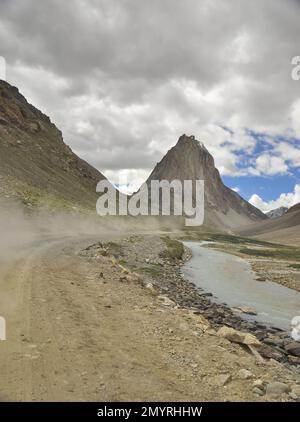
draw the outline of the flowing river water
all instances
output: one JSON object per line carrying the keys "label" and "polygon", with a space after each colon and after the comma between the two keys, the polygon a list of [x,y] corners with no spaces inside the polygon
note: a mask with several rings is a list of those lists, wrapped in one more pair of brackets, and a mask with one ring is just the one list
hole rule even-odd
{"label": "flowing river water", "polygon": [[224,303],[230,307],[249,307],[255,311],[258,315],[252,316],[244,314],[245,318],[280,328],[286,330],[290,328],[292,318],[297,315],[300,315],[300,292],[288,288],[276,283],[269,281],[263,282],[257,281],[249,263],[241,258],[222,252],[204,246],[206,242],[183,242],[192,252],[192,258],[182,267],[182,271],[186,279],[192,282],[198,287],[202,288],[205,292],[213,294],[212,300],[218,303]]}

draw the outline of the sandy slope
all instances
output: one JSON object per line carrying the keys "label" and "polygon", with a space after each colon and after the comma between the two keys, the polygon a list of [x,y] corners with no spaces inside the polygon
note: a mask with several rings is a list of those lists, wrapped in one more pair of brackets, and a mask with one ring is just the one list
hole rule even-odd
{"label": "sandy slope", "polygon": [[288,212],[288,213],[278,218],[268,220],[264,222],[257,223],[246,227],[242,227],[238,232],[240,235],[247,236],[254,236],[265,240],[277,242],[285,244],[296,245],[300,245],[300,212],[297,208],[294,212]]}
{"label": "sandy slope", "polygon": [[[240,380],[237,375],[239,369],[244,368],[251,370],[255,379],[292,381],[293,376],[276,363],[258,365],[254,358],[239,346],[203,332],[197,322],[187,311],[164,305],[155,295],[137,282],[120,282],[120,268],[111,262],[111,257],[100,257],[96,262],[85,257],[78,257],[77,252],[95,239],[62,238],[37,241],[26,255],[5,267],[1,266],[0,291],[0,313],[7,318],[8,340],[0,343],[0,400],[37,401],[56,400],[60,401],[171,400],[222,400],[267,400],[251,392],[253,380]],[[225,387],[220,384],[219,377],[223,373],[231,375],[232,381]],[[101,271],[104,277],[99,277]]]}
{"label": "sandy slope", "polygon": [[277,242],[283,244],[289,245],[300,246],[300,224],[297,225],[292,227],[291,227],[283,229],[277,230],[262,234],[262,235],[257,236],[255,237],[262,240],[266,240],[272,242]]}

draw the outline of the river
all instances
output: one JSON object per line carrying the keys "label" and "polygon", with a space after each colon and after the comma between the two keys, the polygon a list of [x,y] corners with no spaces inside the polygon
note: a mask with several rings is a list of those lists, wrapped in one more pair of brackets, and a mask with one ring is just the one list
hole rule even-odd
{"label": "river", "polygon": [[185,278],[192,282],[198,287],[202,288],[205,292],[213,294],[212,300],[218,303],[224,303],[230,307],[250,307],[258,314],[254,316],[242,314],[245,318],[280,328],[286,330],[290,328],[292,318],[297,315],[300,315],[300,292],[288,288],[279,284],[269,281],[263,282],[257,281],[249,263],[243,259],[227,253],[218,251],[204,246],[205,242],[183,242],[192,252],[192,258],[181,268]]}

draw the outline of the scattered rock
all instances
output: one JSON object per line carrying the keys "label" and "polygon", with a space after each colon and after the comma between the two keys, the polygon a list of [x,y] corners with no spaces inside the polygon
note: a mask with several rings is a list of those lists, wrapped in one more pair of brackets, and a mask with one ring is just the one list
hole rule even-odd
{"label": "scattered rock", "polygon": [[298,399],[298,395],[297,394],[296,395],[293,391],[289,393],[289,398],[290,396],[293,400],[297,400]]}
{"label": "scattered rock", "polygon": [[283,353],[280,352],[273,347],[263,344],[260,348],[260,353],[264,358],[271,359],[278,359],[282,358],[283,354]]}
{"label": "scattered rock", "polygon": [[263,396],[265,393],[264,391],[256,387],[254,387],[252,391],[254,392],[252,393],[259,395],[259,396]]}
{"label": "scattered rock", "polygon": [[149,282],[150,283],[147,283],[145,287],[147,287],[145,288],[151,291],[151,292],[155,292],[155,290],[153,284]]}
{"label": "scattered rock", "polygon": [[257,315],[256,311],[253,309],[249,307],[235,307],[237,308],[233,308],[233,310],[239,312],[251,315]]}
{"label": "scattered rock", "polygon": [[264,342],[269,345],[274,346],[279,346],[279,347],[283,345],[283,340],[278,337],[279,336],[270,335],[266,338],[265,338]]}
{"label": "scattered rock", "polygon": [[175,307],[176,306],[175,302],[172,301],[172,300],[165,296],[160,295],[159,297],[158,295],[158,299],[164,303],[161,303],[165,306],[171,306]]}
{"label": "scattered rock", "polygon": [[265,389],[264,384],[264,382],[260,379],[258,379],[254,381],[252,385],[253,385],[253,388],[259,388],[257,389],[263,390]]}
{"label": "scattered rock", "polygon": [[296,384],[294,385],[292,385],[291,389],[293,394],[294,394],[298,397],[300,397],[300,385]]}
{"label": "scattered rock", "polygon": [[246,369],[240,369],[237,374],[240,379],[249,379],[253,378],[253,373],[250,371]]}
{"label": "scattered rock", "polygon": [[225,338],[230,341],[232,342],[259,347],[261,346],[261,342],[253,335],[249,333],[244,333],[227,326],[223,326],[217,331],[218,336]]}
{"label": "scattered rock", "polygon": [[210,324],[207,319],[198,312],[191,311],[190,314],[193,319],[197,324],[202,331],[206,331],[210,328]]}
{"label": "scattered rock", "polygon": [[229,374],[221,374],[214,377],[214,381],[215,385],[220,386],[224,386],[228,384],[232,379],[231,375]]}
{"label": "scattered rock", "polygon": [[290,343],[285,346],[285,350],[289,353],[295,356],[300,357],[300,343],[298,342],[293,342],[291,343]]}
{"label": "scattered rock", "polygon": [[278,396],[283,394],[287,394],[291,391],[290,387],[286,384],[281,382],[275,381],[270,383],[269,383],[266,388],[266,394],[270,395],[274,395]]}
{"label": "scattered rock", "polygon": [[253,393],[258,395],[263,396],[265,393],[265,387],[264,382],[260,379],[258,379],[254,381],[252,385],[252,389]]}

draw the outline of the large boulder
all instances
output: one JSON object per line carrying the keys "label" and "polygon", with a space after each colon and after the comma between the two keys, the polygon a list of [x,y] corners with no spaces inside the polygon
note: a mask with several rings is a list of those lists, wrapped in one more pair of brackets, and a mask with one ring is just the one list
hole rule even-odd
{"label": "large boulder", "polygon": [[245,333],[226,326],[222,326],[217,332],[218,336],[225,338],[230,341],[233,342],[243,344],[250,346],[259,347],[262,345],[260,341],[253,335],[249,333]]}
{"label": "large boulder", "polygon": [[266,394],[278,396],[284,394],[288,394],[291,390],[291,389],[287,384],[280,382],[275,381],[268,384],[266,388]]}
{"label": "large boulder", "polygon": [[298,357],[300,357],[300,343],[298,342],[291,342],[285,346],[285,349],[288,353]]}

